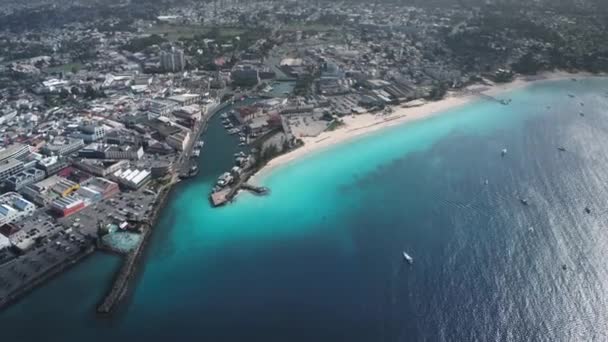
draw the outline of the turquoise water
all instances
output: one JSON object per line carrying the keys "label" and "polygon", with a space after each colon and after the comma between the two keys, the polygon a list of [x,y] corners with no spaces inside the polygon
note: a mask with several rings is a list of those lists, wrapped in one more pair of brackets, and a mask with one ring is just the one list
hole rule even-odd
{"label": "turquoise water", "polygon": [[[481,100],[422,121],[389,128],[315,154],[278,168],[258,181],[272,189],[270,197],[241,194],[236,203],[215,210],[209,207],[207,195],[217,176],[231,165],[237,142],[213,123],[206,136],[199,177],[178,185],[155,230],[145,266],[125,307],[112,319],[95,319],[93,310],[117,264],[114,258],[96,255],[0,315],[0,325],[5,335],[16,341],[33,341],[44,335],[61,341],[142,338],[149,340],[178,339],[192,341],[398,341],[421,340],[467,341],[480,340],[562,341],[602,339],[605,335],[608,276],[603,253],[608,242],[604,229],[608,178],[603,171],[608,166],[607,79],[595,79],[542,83],[504,95],[514,100],[509,107]],[[406,249],[416,260],[411,267],[404,266],[400,253]],[[586,205],[594,209],[590,216],[581,211]],[[522,207],[518,199],[527,198],[531,205]],[[499,157],[502,148],[510,150],[504,158]],[[557,151],[557,146],[568,147],[565,153]],[[24,323],[41,329],[23,329]]]}

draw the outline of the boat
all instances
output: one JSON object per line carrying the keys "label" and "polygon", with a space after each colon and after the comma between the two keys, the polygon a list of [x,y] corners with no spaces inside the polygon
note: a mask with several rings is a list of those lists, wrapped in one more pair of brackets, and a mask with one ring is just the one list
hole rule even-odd
{"label": "boat", "polygon": [[484,182],[485,185],[488,185],[489,183],[488,179],[487,178]]}
{"label": "boat", "polygon": [[199,157],[200,155],[200,151],[201,153],[200,149],[194,149],[192,153],[193,158],[194,157]]}
{"label": "boat", "polygon": [[583,117],[586,115],[582,112],[581,112],[578,114],[582,117]]}
{"label": "boat", "polygon": [[529,204],[527,200],[528,199],[523,198],[521,199],[520,200],[520,201],[523,205],[527,206]]}
{"label": "boat", "polygon": [[222,119],[223,118],[225,119],[228,118],[228,114],[226,113],[224,113],[220,115]]}
{"label": "boat", "polygon": [[570,93],[570,94],[567,95],[571,98],[574,98],[575,96],[575,95]]}
{"label": "boat", "polygon": [[404,251],[402,253],[404,260],[410,264],[413,264],[413,257],[412,257]]}
{"label": "boat", "polygon": [[196,176],[197,175],[199,170],[198,171],[198,166],[196,165],[192,165],[190,169],[188,175],[190,177]]}
{"label": "boat", "polygon": [[561,152],[565,152],[567,150],[565,148],[560,146],[559,148],[558,146],[558,150]]}
{"label": "boat", "polygon": [[589,207],[585,207],[584,209],[585,213],[590,214],[591,213],[591,209]]}
{"label": "boat", "polygon": [[507,153],[507,149],[505,148],[501,150],[501,156],[502,156],[504,157]]}

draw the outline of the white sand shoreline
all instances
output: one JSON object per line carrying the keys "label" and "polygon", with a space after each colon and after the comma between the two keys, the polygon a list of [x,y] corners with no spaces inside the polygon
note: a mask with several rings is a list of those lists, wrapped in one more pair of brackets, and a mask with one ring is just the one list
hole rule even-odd
{"label": "white sand shoreline", "polygon": [[261,177],[277,167],[294,161],[302,157],[375,131],[409,122],[425,119],[454,108],[459,107],[478,99],[483,95],[494,96],[522,88],[541,81],[552,81],[583,77],[597,76],[589,73],[571,73],[560,71],[543,73],[533,76],[518,77],[511,82],[491,85],[475,84],[461,90],[448,93],[444,99],[432,102],[428,102],[421,106],[405,108],[398,106],[392,106],[393,112],[389,115],[376,115],[367,113],[354,116],[343,116],[344,125],[333,131],[326,131],[315,137],[303,137],[304,145],[288,153],[277,157],[271,160],[261,169],[252,176],[251,180]]}

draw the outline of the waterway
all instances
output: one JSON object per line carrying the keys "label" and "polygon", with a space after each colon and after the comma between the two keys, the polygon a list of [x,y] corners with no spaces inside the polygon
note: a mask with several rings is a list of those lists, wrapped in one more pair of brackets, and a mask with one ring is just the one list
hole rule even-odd
{"label": "waterway", "polygon": [[[587,341],[608,339],[608,262],[604,256],[608,243],[606,227],[608,208],[608,97],[608,79],[592,79],[543,83],[508,94],[513,101],[507,106],[481,100],[423,121],[393,127],[307,157],[277,169],[259,181],[273,189],[271,195],[263,198],[242,193],[235,204],[212,210],[206,197],[217,176],[232,164],[232,154],[238,150],[236,138],[228,136],[214,122],[206,134],[199,176],[176,186],[152,238],[146,262],[126,306],[112,319],[95,318],[94,309],[118,264],[114,257],[97,254],[0,314],[0,327],[7,341],[93,341],[160,340],[203,341]],[[414,265],[404,264],[401,254],[404,250],[414,257]],[[521,205],[520,198],[527,198],[529,205]],[[499,155],[503,148],[509,149],[505,157]]]}

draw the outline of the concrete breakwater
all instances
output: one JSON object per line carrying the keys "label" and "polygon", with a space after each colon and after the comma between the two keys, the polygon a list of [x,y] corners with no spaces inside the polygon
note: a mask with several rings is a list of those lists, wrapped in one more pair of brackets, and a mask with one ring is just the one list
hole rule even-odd
{"label": "concrete breakwater", "polygon": [[141,243],[132,251],[126,256],[122,266],[116,275],[109,292],[105,296],[97,308],[97,312],[101,314],[110,314],[116,307],[124,297],[128,290],[128,287],[136,272],[138,266],[141,261],[153,227],[158,218],[160,211],[164,206],[171,188],[172,187],[168,186],[162,190],[157,203],[156,208],[149,223],[143,230]]}

